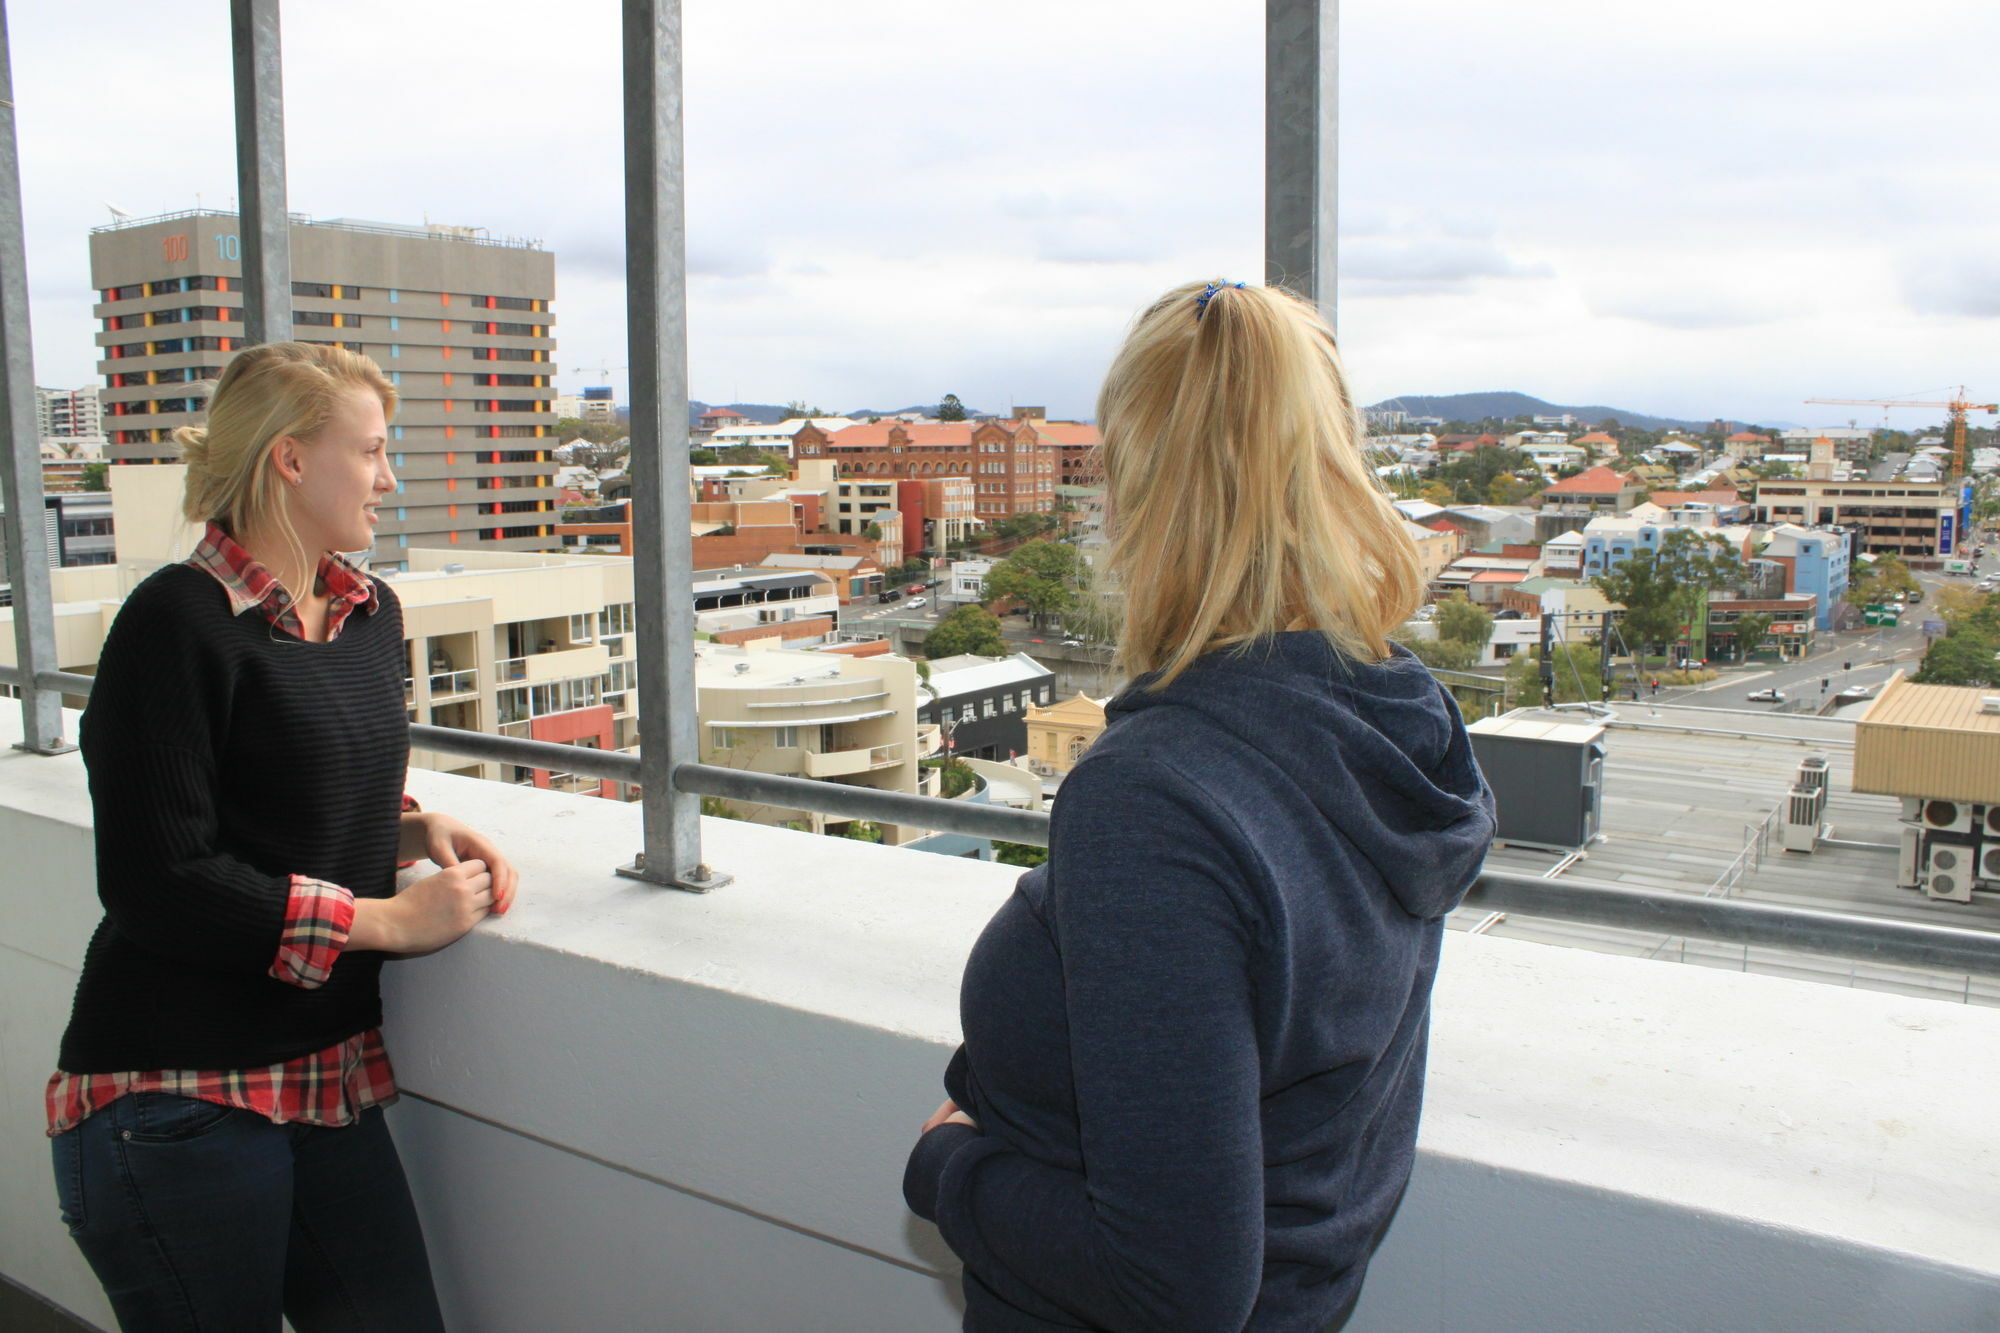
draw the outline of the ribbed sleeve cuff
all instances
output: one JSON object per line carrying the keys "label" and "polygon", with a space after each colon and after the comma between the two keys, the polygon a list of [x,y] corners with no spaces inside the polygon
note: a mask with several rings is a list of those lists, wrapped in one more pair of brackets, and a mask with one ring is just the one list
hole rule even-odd
{"label": "ribbed sleeve cuff", "polygon": [[354,915],[353,892],[341,886],[295,874],[290,877],[291,887],[286,906],[285,924],[269,974],[273,978],[304,989],[315,989],[325,982],[347,944]]}
{"label": "ribbed sleeve cuff", "polygon": [[908,1159],[903,1185],[905,1200],[911,1211],[925,1220],[935,1222],[940,1184],[946,1167],[952,1155],[970,1142],[980,1137],[978,1129],[962,1123],[948,1122],[934,1128],[919,1138]]}

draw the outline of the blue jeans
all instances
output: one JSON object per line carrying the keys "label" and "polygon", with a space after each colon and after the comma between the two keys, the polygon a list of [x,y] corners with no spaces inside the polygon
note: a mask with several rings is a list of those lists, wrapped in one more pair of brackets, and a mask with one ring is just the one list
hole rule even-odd
{"label": "blue jeans", "polygon": [[124,1329],[277,1333],[282,1313],[300,1333],[365,1330],[423,1333],[443,1329],[418,1219],[380,1107],[347,1128],[272,1123],[253,1112],[160,1092],[123,1096],[51,1141],[62,1218],[100,1280]]}

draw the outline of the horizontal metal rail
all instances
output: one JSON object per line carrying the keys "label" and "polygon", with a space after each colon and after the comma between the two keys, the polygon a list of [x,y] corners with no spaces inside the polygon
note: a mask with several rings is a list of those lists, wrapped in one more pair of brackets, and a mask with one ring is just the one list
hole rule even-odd
{"label": "horizontal metal rail", "polygon": [[[1859,962],[1944,972],[2000,976],[2000,933],[1785,907],[1751,901],[1636,890],[1612,883],[1488,870],[1481,874],[1463,902],[1468,908],[1661,935],[1795,951]],[[1039,846],[1048,843],[1049,815],[1039,812],[699,764],[680,764],[672,771],[675,785],[686,792]],[[415,724],[409,728],[413,749],[633,783],[640,781],[639,756],[550,742]],[[34,678],[44,688],[87,695],[93,679],[72,673],[44,672]],[[28,673],[0,666],[0,682],[20,684]]]}
{"label": "horizontal metal rail", "polygon": [[1489,870],[1482,873],[1465,900],[1466,907],[1582,924],[1796,951],[1854,961],[1938,971],[2000,976],[2000,933],[1778,906],[1752,901],[1644,891],[1608,883],[1571,879],[1552,881],[1525,874]]}
{"label": "horizontal metal rail", "polygon": [[[1046,813],[698,763],[676,765],[672,778],[678,790],[695,794],[1046,847],[1049,817]],[[638,755],[412,723],[409,731],[414,749],[573,774],[639,785],[642,765]]]}

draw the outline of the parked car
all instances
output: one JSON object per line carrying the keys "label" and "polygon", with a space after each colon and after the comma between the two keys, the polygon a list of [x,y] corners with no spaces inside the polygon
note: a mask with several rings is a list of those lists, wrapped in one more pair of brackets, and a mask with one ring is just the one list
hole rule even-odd
{"label": "parked car", "polygon": [[927,606],[929,599],[922,597],[915,597],[905,603],[905,609],[921,609]]}
{"label": "parked car", "polygon": [[1079,647],[1084,646],[1083,640],[1072,637],[1061,640],[1061,645],[1067,647]]}
{"label": "parked car", "polygon": [[1862,685],[1854,685],[1843,688],[1835,696],[1838,702],[1847,703],[1867,700],[1875,697],[1877,687]]}
{"label": "parked car", "polygon": [[892,589],[886,590],[878,594],[876,599],[879,604],[887,604],[895,602],[898,598],[900,594],[896,591]]}
{"label": "parked car", "polygon": [[1785,696],[1781,691],[1775,688],[1766,688],[1749,692],[1746,697],[1749,701],[1777,703],[1783,701]]}
{"label": "parked car", "polygon": [[1907,595],[1907,601],[1912,604],[1921,603],[1924,599],[1924,593],[1920,588],[1911,591]]}
{"label": "parked car", "polygon": [[1517,609],[1507,608],[1495,612],[1492,617],[1496,620],[1518,620],[1524,618],[1524,613]]}

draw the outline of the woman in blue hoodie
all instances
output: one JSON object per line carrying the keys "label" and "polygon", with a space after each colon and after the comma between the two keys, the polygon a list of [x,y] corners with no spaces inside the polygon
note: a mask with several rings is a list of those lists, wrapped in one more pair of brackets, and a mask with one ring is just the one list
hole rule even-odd
{"label": "woman in blue hoodie", "polygon": [[1025,874],[970,953],[962,989],[963,1044],[944,1076],[949,1099],[926,1125],[906,1167],[905,1197],[963,1259],[967,1330],[1323,1330],[1348,1308],[1411,1170],[1423,1082],[1429,999],[1445,916],[1476,876],[1492,834],[1492,803],[1452,700],[1417,660],[1386,637],[1422,600],[1419,553],[1367,467],[1332,333],[1311,306],[1278,289],[1198,282],[1172,290],[1141,315],[1110,371],[1099,401],[1112,570],[1124,608],[1119,654],[1134,683],[1108,706],[1106,732],[1065,781],[1054,808],[1049,862]]}

